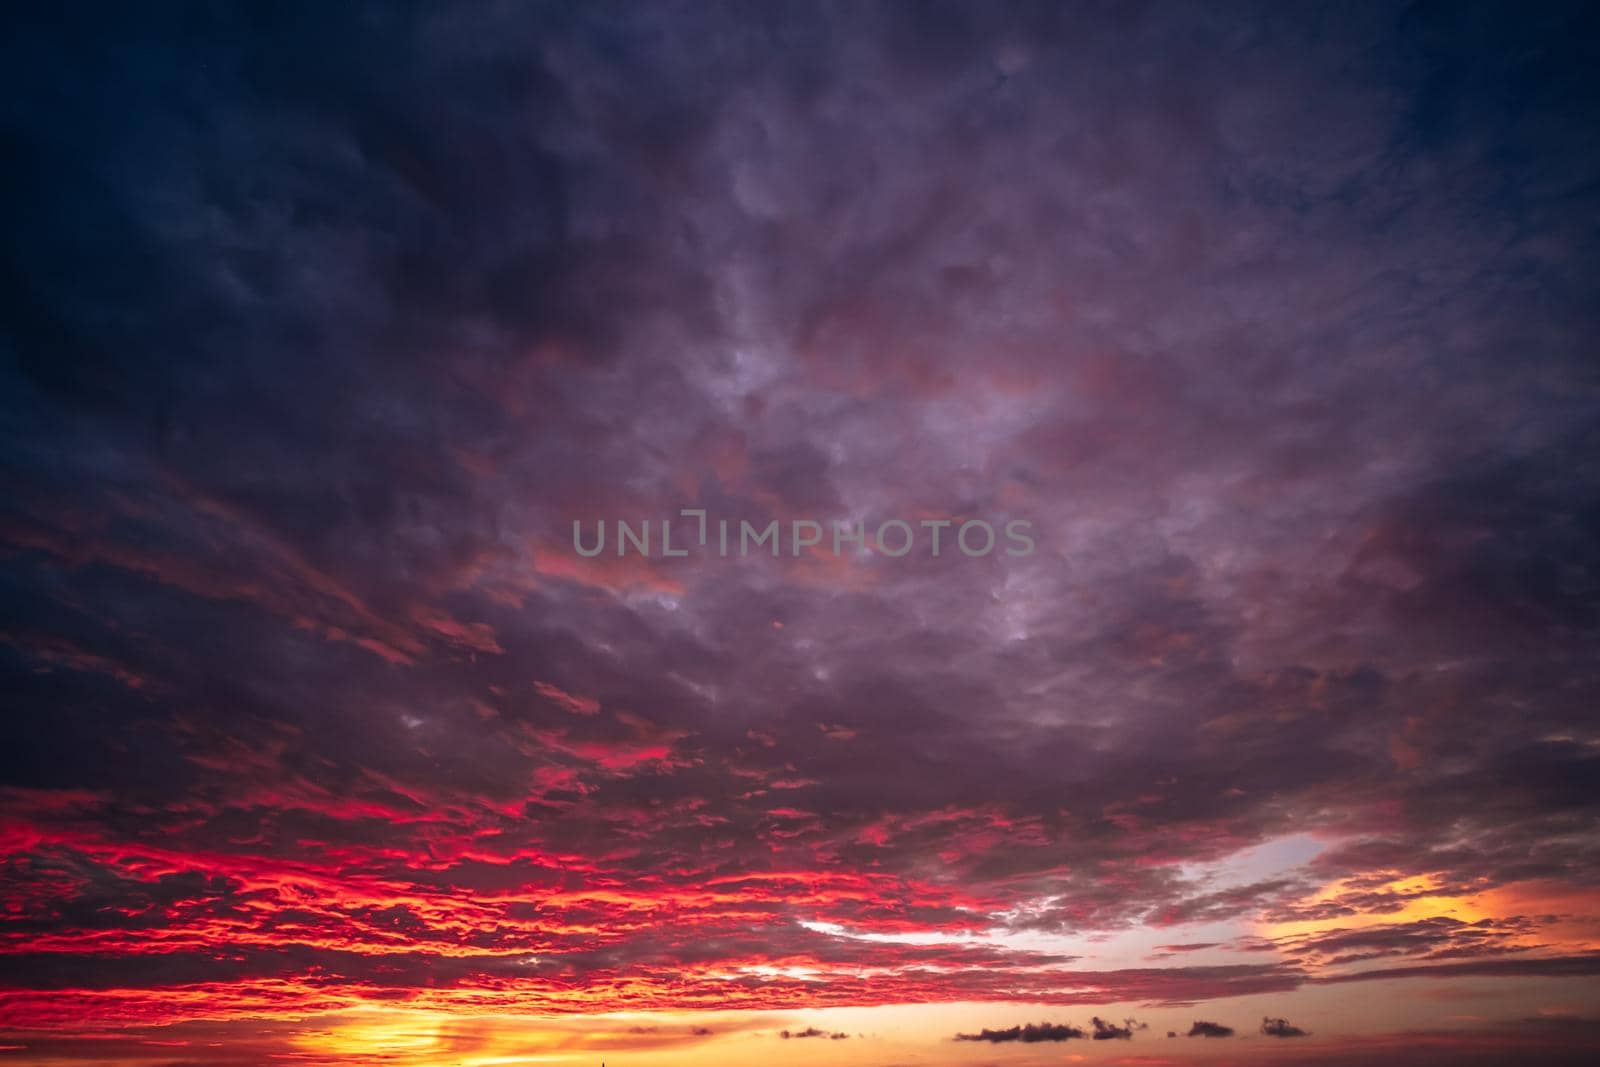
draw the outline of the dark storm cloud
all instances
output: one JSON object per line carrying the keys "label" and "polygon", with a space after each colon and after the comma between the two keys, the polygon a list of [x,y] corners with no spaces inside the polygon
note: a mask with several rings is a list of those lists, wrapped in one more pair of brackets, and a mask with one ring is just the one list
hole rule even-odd
{"label": "dark storm cloud", "polygon": [[[1185,1002],[1294,988],[1318,970],[1383,956],[1403,975],[1588,975],[1589,958],[1538,946],[1561,919],[1369,928],[1339,919],[1397,913],[1416,897],[1595,882],[1600,410],[1590,286],[1598,262],[1592,11],[1359,5],[1337,14],[1001,5],[271,6],[255,10],[178,6],[8,15],[0,99],[0,602],[0,784],[19,831],[4,840],[10,989],[264,980],[369,988],[622,989],[639,974],[664,1001],[720,982],[751,1006],[805,996]],[[581,560],[570,549],[571,520],[666,518],[686,505],[741,519],[1025,516],[1040,540],[1029,558]],[[1282,962],[1079,972],[1062,952],[872,941],[850,932],[1081,934],[1260,918],[1334,925],[1275,945]],[[1299,833],[1329,844],[1300,870],[1231,876],[1217,867],[1246,848]],[[837,966],[825,995],[772,970]],[[132,953],[155,930],[173,950],[141,972]]]}

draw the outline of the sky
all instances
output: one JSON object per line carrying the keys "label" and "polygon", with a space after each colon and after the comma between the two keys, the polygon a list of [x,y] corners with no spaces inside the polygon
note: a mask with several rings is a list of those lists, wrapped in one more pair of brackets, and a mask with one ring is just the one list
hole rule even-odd
{"label": "sky", "polygon": [[[1540,3],[343,3],[15,5],[0,38],[0,1064],[732,1067],[1034,1067],[1048,1064],[1581,1065],[1600,1053],[1600,21],[1593,5]],[[719,522],[779,527],[780,551],[713,552]],[[618,521],[653,526],[652,551],[617,550]],[[875,535],[897,521],[915,536],[903,555]],[[574,546],[605,522],[613,540],[592,556]]]}

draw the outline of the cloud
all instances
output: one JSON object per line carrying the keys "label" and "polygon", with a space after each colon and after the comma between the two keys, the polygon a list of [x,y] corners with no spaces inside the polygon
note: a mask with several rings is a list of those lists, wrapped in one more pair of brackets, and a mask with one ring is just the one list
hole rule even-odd
{"label": "cloud", "polygon": [[1281,1038],[1288,1038],[1308,1036],[1308,1032],[1292,1025],[1284,1018],[1278,1018],[1264,1017],[1261,1024],[1260,1031],[1263,1035]]}
{"label": "cloud", "polygon": [[997,1044],[1015,1042],[1029,1043],[1046,1042],[1056,1042],[1085,1037],[1083,1029],[1065,1024],[1040,1023],[1021,1025],[999,1030],[983,1029],[978,1034],[957,1034],[955,1041],[966,1041],[985,1042]]}
{"label": "cloud", "polygon": [[[1366,9],[1339,22],[1158,7],[1135,17],[1012,6],[659,7],[532,4],[482,8],[216,10],[199,19],[124,8],[13,20],[0,73],[9,102],[0,188],[0,668],[5,1017],[38,1029],[312,1017],[376,1003],[431,1011],[774,1010],[948,1001],[1171,1006],[1377,979],[1586,980],[1597,967],[1576,927],[1599,875],[1594,729],[1600,424],[1590,303],[1600,171],[1584,106],[1594,80],[1581,11]],[[1040,546],[1032,557],[576,557],[571,523],[668,518],[687,505],[738,521],[1028,518]],[[1076,945],[1155,928],[1153,960],[1075,959],[1035,935],[1070,933]],[[1302,834],[1322,850],[1274,869],[1264,858]],[[1260,924],[1298,932],[1249,942],[1209,928]],[[1494,910],[1421,918],[1472,898]]]}
{"label": "cloud", "polygon": [[1201,1021],[1195,1021],[1186,1037],[1224,1038],[1233,1036],[1234,1030],[1230,1027],[1213,1022]]}
{"label": "cloud", "polygon": [[836,1041],[848,1039],[850,1035],[844,1032],[829,1032],[811,1027],[801,1031],[791,1031],[786,1029],[781,1031],[779,1036],[783,1039],[825,1038]]}
{"label": "cloud", "polygon": [[1093,1032],[1092,1036],[1094,1040],[1130,1039],[1135,1031],[1148,1029],[1148,1025],[1133,1019],[1124,1020],[1123,1025],[1119,1026],[1095,1016],[1091,1021]]}

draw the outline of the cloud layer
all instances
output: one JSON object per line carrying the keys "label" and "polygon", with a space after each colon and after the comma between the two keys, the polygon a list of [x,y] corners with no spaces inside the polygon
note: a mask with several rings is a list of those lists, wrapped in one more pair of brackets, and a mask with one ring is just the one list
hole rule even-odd
{"label": "cloud layer", "polygon": [[[1600,242],[1592,11],[1363,6],[1331,18],[1264,5],[1226,15],[1163,5],[538,5],[421,7],[281,4],[269,9],[23,14],[6,35],[0,358],[0,664],[8,709],[0,722],[0,1025],[20,1032],[233,1017],[294,1017],[382,1002],[460,1012],[816,1007],[942,1001],[1182,1005],[1398,976],[1594,981],[1600,690],[1600,397],[1592,291]],[[664,519],[689,506],[737,520],[1027,519],[1039,544],[1032,556],[581,557],[570,548],[572,521]],[[963,1036],[981,1042],[1060,1040],[1083,1032],[1052,1023]],[[1112,938],[1150,945],[1148,960],[1094,952]],[[1131,1039],[1131,1023],[1094,1021],[1092,1038]]]}

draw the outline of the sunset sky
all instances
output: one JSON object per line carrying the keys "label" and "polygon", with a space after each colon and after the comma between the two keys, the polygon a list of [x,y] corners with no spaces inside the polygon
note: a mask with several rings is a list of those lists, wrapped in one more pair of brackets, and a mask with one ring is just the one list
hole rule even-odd
{"label": "sunset sky", "polygon": [[[1047,1065],[1582,1065],[1600,1056],[1600,6],[1539,3],[327,3],[10,5],[0,40],[0,1067],[388,1064],[394,1067],[1043,1067]],[[782,554],[575,552],[572,525],[671,520],[684,508],[785,531]],[[787,549],[793,522],[949,524],[944,550]],[[1036,551],[965,555],[948,538],[970,521],[1029,523]]]}

